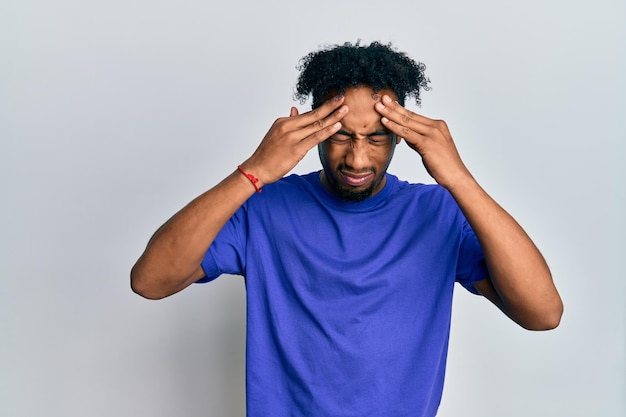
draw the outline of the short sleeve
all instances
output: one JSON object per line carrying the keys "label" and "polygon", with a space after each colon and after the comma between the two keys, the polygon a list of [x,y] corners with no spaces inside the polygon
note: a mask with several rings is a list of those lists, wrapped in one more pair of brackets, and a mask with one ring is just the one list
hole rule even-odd
{"label": "short sleeve", "polygon": [[245,275],[245,263],[247,224],[246,206],[244,205],[231,217],[218,234],[216,238],[206,253],[201,264],[206,276],[196,282],[201,283],[209,282],[224,274],[241,275]]}
{"label": "short sleeve", "polygon": [[479,294],[472,284],[487,278],[489,276],[483,252],[476,236],[468,222],[464,219],[461,242],[457,267],[457,275],[456,280],[469,291],[475,294]]}

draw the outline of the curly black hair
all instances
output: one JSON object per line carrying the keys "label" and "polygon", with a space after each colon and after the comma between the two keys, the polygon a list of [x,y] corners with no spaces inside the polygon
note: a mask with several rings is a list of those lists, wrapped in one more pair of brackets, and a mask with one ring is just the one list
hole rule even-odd
{"label": "curly black hair", "polygon": [[358,40],[355,45],[347,42],[342,45],[333,45],[311,53],[302,58],[297,68],[300,72],[296,87],[295,98],[304,103],[311,93],[313,101],[312,107],[317,108],[327,99],[330,92],[344,93],[346,88],[360,86],[370,86],[375,92],[385,88],[393,91],[397,96],[400,104],[404,105],[405,98],[409,96],[414,97],[417,105],[421,105],[420,90],[430,90],[429,84],[430,80],[425,76],[425,65],[410,58],[404,53],[396,51],[390,43],[386,45],[378,42],[373,42],[367,46],[362,46]]}

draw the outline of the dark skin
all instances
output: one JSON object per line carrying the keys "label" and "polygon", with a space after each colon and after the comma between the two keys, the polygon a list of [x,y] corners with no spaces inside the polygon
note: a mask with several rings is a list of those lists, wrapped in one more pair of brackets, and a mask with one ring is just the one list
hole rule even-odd
{"label": "dark skin", "polygon": [[[461,160],[446,123],[416,114],[401,106],[393,92],[383,90],[375,94],[369,87],[347,88],[344,95],[332,98],[315,110],[301,114],[293,107],[290,116],[276,120],[253,155],[241,165],[243,169],[259,178],[258,187],[278,180],[295,167],[308,151],[319,144],[322,164],[322,181],[331,192],[339,193],[338,187],[349,191],[358,191],[372,186],[372,196],[384,187],[384,175],[395,146],[388,140],[386,145],[376,144],[372,137],[394,134],[418,154],[427,170],[436,182],[447,189],[460,207],[481,243],[491,277],[475,284],[476,289],[524,328],[538,330],[554,328],[559,324],[563,306],[543,257],[519,224],[482,189]],[[131,272],[132,289],[147,298],[162,298],[181,290],[204,276],[200,263],[207,250],[222,227],[235,212],[255,191],[249,179],[236,170],[216,186],[198,197],[176,214],[156,232]]]}
{"label": "dark skin", "polygon": [[[161,299],[179,291],[205,276],[200,264],[207,250],[223,226],[243,203],[254,194],[255,189],[249,180],[236,169],[231,174],[214,187],[197,197],[168,220],[151,238],[144,252],[137,261],[131,271],[131,287],[136,293],[150,299]],[[339,95],[329,100],[319,108],[300,115],[293,106],[289,117],[282,117],[275,121],[252,156],[241,165],[243,170],[259,178],[258,187],[277,181],[293,168],[305,156],[308,151],[337,132],[341,127],[341,120],[349,110],[343,105],[344,97]]]}
{"label": "dark skin", "polygon": [[375,104],[375,110],[382,116],[381,120],[384,126],[401,137],[409,147],[419,154],[426,169],[436,182],[447,189],[460,207],[480,242],[488,266],[490,277],[475,284],[475,288],[518,324],[527,329],[538,330],[552,329],[558,326],[563,310],[563,304],[554,284],[548,267],[542,255],[520,225],[481,188],[462,161],[453,140],[447,125],[444,121],[430,119],[407,110],[386,94],[381,101]]}
{"label": "dark skin", "polygon": [[[375,194],[385,186],[385,175],[393,154],[398,137],[382,125],[380,115],[373,110],[373,103],[380,99],[378,95],[373,95],[370,88],[354,88],[347,91],[343,103],[352,110],[342,120],[342,129],[318,146],[319,154],[323,169],[321,178],[324,185],[330,190],[343,198],[351,200],[359,200]],[[382,90],[388,94],[395,96],[391,90]]]}

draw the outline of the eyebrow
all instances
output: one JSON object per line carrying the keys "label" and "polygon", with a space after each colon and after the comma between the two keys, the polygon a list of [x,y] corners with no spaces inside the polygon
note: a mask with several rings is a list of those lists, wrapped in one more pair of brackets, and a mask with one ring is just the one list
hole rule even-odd
{"label": "eyebrow", "polygon": [[[391,134],[391,131],[383,128],[384,129],[378,129],[373,132],[366,135],[364,136],[379,136]],[[341,129],[336,133],[338,134],[348,136],[353,136],[353,134],[346,131],[342,129]]]}

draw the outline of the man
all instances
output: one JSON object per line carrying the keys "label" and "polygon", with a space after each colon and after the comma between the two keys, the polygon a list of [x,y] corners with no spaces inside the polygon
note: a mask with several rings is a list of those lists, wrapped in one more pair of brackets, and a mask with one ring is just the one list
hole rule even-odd
{"label": "man", "polygon": [[[443,388],[454,281],[487,298],[522,327],[539,330],[557,327],[563,306],[543,257],[519,225],[484,192],[461,161],[446,124],[414,113],[402,107],[406,96],[412,96],[420,103],[420,90],[429,88],[423,66],[387,45],[373,43],[368,46],[346,44],[312,53],[303,59],[296,93],[300,98],[313,97],[313,111],[302,114],[292,107],[289,117],[277,119],[252,156],[223,181],[191,202],[157,231],[131,272],[132,289],[145,297],[157,299],[176,293],[194,282],[207,282],[226,272],[246,277],[247,303],[247,408],[249,416],[435,416]],[[397,144],[403,141],[417,153],[437,185],[409,184],[386,172]],[[308,175],[283,177],[316,145],[323,170]]]}

